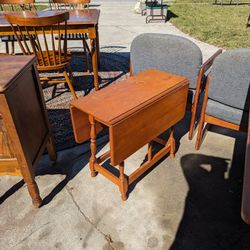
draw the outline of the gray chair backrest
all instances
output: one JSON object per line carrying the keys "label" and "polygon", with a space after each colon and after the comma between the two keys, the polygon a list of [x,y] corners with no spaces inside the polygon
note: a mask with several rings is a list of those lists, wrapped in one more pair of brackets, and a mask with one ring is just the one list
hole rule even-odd
{"label": "gray chair backrest", "polygon": [[209,88],[209,98],[229,106],[243,110],[249,110],[250,98],[250,88],[249,90],[250,82],[250,48],[246,49],[237,49],[229,50],[220,55],[215,59],[211,72],[211,80]]}
{"label": "gray chair backrest", "polygon": [[154,68],[159,70],[166,71],[176,74],[184,76],[188,78],[190,83],[189,87],[195,89],[196,87],[197,75],[200,67],[202,63],[202,55],[201,51],[198,46],[189,40],[185,38],[178,36],[166,34],[145,33],[136,37],[133,41],[131,45],[131,54],[130,52],[131,59],[132,73],[136,74],[150,68]]}

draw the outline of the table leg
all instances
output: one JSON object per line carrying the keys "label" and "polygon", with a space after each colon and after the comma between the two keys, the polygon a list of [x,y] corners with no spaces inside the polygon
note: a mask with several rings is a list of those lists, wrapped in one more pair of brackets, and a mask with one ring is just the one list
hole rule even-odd
{"label": "table leg", "polygon": [[98,69],[100,66],[100,51],[99,38],[99,34],[98,25],[96,25],[96,45],[97,53],[97,57]]}
{"label": "table leg", "polygon": [[57,153],[55,147],[54,141],[52,137],[50,136],[47,143],[47,148],[49,156],[52,161],[56,161],[57,159]]}
{"label": "table leg", "polygon": [[42,202],[42,200],[40,196],[39,191],[37,184],[34,179],[30,180],[25,180],[25,181],[27,184],[28,191],[32,199],[32,204],[33,202],[34,207],[39,208],[41,206]]}
{"label": "table leg", "polygon": [[169,137],[170,143],[170,158],[174,158],[175,156],[175,145],[174,130],[172,126],[170,129],[170,139]]}
{"label": "table leg", "polygon": [[90,144],[91,156],[89,161],[89,165],[91,173],[91,176],[94,177],[98,174],[97,173],[95,170],[96,156],[96,134],[95,121],[93,116],[89,116],[89,120],[91,125],[90,136]]}
{"label": "table leg", "polygon": [[148,143],[148,161],[151,161],[152,159],[152,154],[153,142],[152,141]]}
{"label": "table leg", "polygon": [[97,56],[96,39],[97,38],[92,38],[90,39],[91,47],[92,64],[94,76],[94,82],[95,90],[98,90],[99,88],[98,70]]}
{"label": "table leg", "polygon": [[21,144],[19,140],[19,137],[15,128],[15,125],[7,104],[7,102],[5,98],[0,98],[0,105],[2,109],[1,112],[1,117],[5,122],[5,128],[9,137],[11,144],[11,148],[14,150],[16,159],[17,159],[18,163],[22,176],[24,180],[27,185],[28,191],[31,197],[33,205],[37,208],[41,206],[42,200],[40,196],[38,187],[35,181],[35,177],[34,170],[32,164],[32,162],[28,161],[27,160],[24,154]]}
{"label": "table leg", "polygon": [[124,174],[124,162],[123,162],[119,164],[119,168],[120,176],[119,175],[120,183],[119,188],[121,193],[121,197],[123,201],[127,200],[127,195],[126,195],[128,188],[128,183],[127,179]]}

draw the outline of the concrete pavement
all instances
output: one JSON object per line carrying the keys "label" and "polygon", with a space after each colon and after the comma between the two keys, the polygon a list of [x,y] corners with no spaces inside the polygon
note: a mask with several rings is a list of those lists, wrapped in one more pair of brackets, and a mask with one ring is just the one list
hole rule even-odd
{"label": "concrete pavement", "polygon": [[[175,159],[166,158],[162,161],[133,187],[126,202],[121,201],[119,192],[117,187],[100,175],[91,179],[87,163],[89,156],[88,148],[81,145],[74,148],[58,152],[58,160],[56,164],[50,162],[46,154],[43,158],[38,169],[36,178],[44,204],[40,209],[33,209],[25,184],[20,182],[20,178],[4,176],[0,178],[0,249],[73,249],[106,250],[183,249],[249,249],[250,243],[250,228],[241,221],[240,214],[240,207],[245,144],[246,137],[244,133],[235,133],[225,130],[213,128],[208,133],[200,151],[194,151],[194,141],[187,140],[187,134],[189,115],[176,127],[177,150]],[[133,13],[134,1],[113,1],[97,0],[92,2],[101,9],[100,30],[100,41],[101,47],[114,46],[120,46],[122,51],[128,51],[132,40],[136,35],[146,32],[169,33],[185,36],[196,42],[201,49],[205,58],[212,54],[217,48],[188,37],[169,23],[159,23],[145,24],[145,17]],[[128,159],[125,163],[127,173],[133,171],[145,157],[146,149],[145,146]],[[99,154],[109,146],[104,144],[98,148]]]}

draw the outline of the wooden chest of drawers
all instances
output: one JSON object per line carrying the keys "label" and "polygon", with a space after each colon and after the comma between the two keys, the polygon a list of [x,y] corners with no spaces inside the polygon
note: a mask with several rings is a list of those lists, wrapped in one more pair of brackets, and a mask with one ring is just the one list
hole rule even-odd
{"label": "wooden chest of drawers", "polygon": [[35,179],[35,169],[46,147],[46,145],[51,159],[56,161],[56,154],[48,120],[47,113],[39,80],[35,66],[35,57],[31,56],[1,56],[0,59],[0,122],[0,175],[13,175],[22,176],[27,184],[28,189],[35,207],[39,207],[42,201],[40,197],[38,188]]}

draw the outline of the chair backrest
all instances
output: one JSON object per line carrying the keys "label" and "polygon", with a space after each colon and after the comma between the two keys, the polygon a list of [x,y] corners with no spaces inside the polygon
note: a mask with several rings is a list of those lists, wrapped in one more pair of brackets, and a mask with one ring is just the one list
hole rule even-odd
{"label": "chair backrest", "polygon": [[210,73],[211,80],[210,82],[208,95],[210,99],[212,99],[221,103],[238,109],[249,111],[250,99],[250,48],[246,49],[237,49],[229,50],[218,56],[214,61],[212,69]]}
{"label": "chair backrest", "polygon": [[154,68],[159,70],[166,71],[170,72],[175,74],[182,75],[188,78],[190,83],[189,87],[194,89],[196,88],[196,84],[198,72],[202,63],[202,55],[201,51],[198,46],[189,40],[185,38],[179,36],[164,34],[147,33],[138,36],[134,39],[131,45],[131,61],[132,73],[135,74],[150,68]]}
{"label": "chair backrest", "polygon": [[85,9],[89,7],[89,4],[91,0],[52,0],[51,3],[53,9],[57,9],[66,10]]}
{"label": "chair backrest", "polygon": [[[39,66],[41,70],[48,70],[52,68],[57,65],[61,65],[67,58],[67,21],[69,18],[69,12],[65,12],[59,13],[59,14],[55,12],[49,13],[48,16],[36,16],[36,12],[26,12],[10,14],[5,14],[6,18],[11,25],[19,45],[24,55],[29,55],[33,54],[37,56],[38,67]],[[55,37],[58,33],[58,40],[55,39]],[[63,34],[65,38],[62,40],[61,38]]]}
{"label": "chair backrest", "polygon": [[0,0],[0,10],[3,11],[15,11],[36,10],[35,4],[35,0]]}

